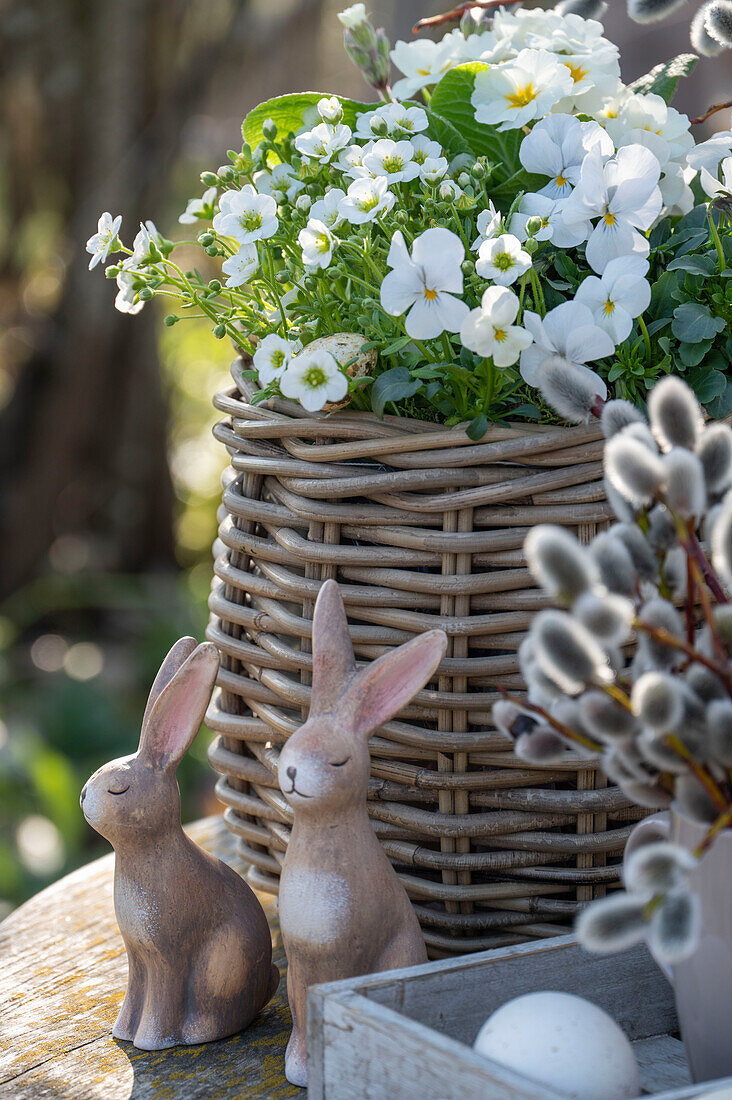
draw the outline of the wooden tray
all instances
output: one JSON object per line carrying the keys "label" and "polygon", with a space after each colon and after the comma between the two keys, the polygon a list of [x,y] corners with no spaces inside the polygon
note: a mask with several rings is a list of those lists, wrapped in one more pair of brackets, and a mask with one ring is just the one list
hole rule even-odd
{"label": "wooden tray", "polygon": [[732,1078],[692,1085],[678,1032],[672,989],[644,946],[610,957],[589,956],[570,935],[313,987],[308,996],[309,1100],[377,1100],[543,1100],[567,1100],[560,1094],[473,1053],[471,1046],[482,1024],[495,1009],[512,998],[531,991],[556,990],[584,996],[609,1012],[633,1043],[641,1070],[642,1094],[661,1100],[683,1100],[710,1092],[715,1087],[732,1086]]}

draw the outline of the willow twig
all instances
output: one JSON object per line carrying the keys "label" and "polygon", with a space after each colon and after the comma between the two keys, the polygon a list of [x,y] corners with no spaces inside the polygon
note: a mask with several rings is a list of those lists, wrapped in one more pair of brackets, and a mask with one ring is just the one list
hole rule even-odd
{"label": "willow twig", "polygon": [[446,23],[459,20],[465,12],[473,8],[478,8],[489,10],[522,2],[522,0],[467,0],[447,12],[418,20],[412,29],[414,34],[418,34],[421,30],[442,25]]}
{"label": "willow twig", "polygon": [[600,753],[603,749],[602,745],[578,733],[570,727],[558,721],[542,707],[525,700],[520,699],[510,693],[504,688],[499,686],[499,691],[503,698],[515,704],[522,709],[527,710],[538,715],[556,730],[569,740],[574,741],[595,752]]}
{"label": "willow twig", "polygon": [[732,107],[732,100],[713,105],[707,109],[708,110],[698,117],[690,120],[690,125],[696,125],[704,123],[711,115],[721,110]]}
{"label": "willow twig", "polygon": [[707,771],[693,756],[676,734],[666,734],[667,743],[687,765],[691,771],[707,791],[718,809],[723,810],[727,809],[727,802],[722,792],[711,775]]}

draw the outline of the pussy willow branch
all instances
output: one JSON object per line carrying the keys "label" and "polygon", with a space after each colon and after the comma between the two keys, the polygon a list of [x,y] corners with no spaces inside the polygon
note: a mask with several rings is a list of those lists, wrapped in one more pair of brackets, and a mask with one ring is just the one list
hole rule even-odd
{"label": "pussy willow branch", "polygon": [[638,631],[642,631],[659,643],[683,653],[693,662],[702,664],[717,676],[724,684],[729,694],[732,698],[732,674],[727,667],[714,660],[709,658],[687,643],[681,641],[665,629],[653,626],[635,618],[632,625]]}
{"label": "pussy willow branch", "polygon": [[570,727],[558,721],[542,707],[519,698],[510,693],[504,688],[499,686],[499,691],[503,698],[515,704],[523,710],[527,710],[538,715],[567,739],[574,741],[595,752],[600,753],[603,749],[602,745],[578,733]]}
{"label": "pussy willow branch", "polygon": [[715,654],[720,663],[726,664],[727,654],[719,636],[717,625],[714,619],[708,593],[704,584],[699,565],[695,560],[688,558],[692,576],[692,581],[696,582],[705,620],[710,633]]}
{"label": "pussy willow branch", "polygon": [[692,755],[676,734],[667,734],[665,739],[668,744],[686,764],[689,769],[705,788],[718,809],[724,811],[727,807],[727,800],[711,775]]}
{"label": "pussy willow branch", "polygon": [[473,8],[479,8],[485,10],[489,10],[522,2],[522,0],[466,0],[455,8],[447,12],[433,16],[420,19],[413,27],[413,33],[417,34],[424,29],[442,25],[446,23],[459,20],[465,12]]}
{"label": "pussy willow branch", "polygon": [[693,556],[700,568],[705,582],[717,602],[725,605],[729,600],[713,570],[702,548],[697,535],[691,523],[689,523],[687,537],[682,544],[685,550]]}
{"label": "pussy willow branch", "polygon": [[713,105],[707,109],[708,110],[698,117],[690,120],[690,125],[696,125],[704,123],[711,115],[719,111],[732,107],[732,100]]}
{"label": "pussy willow branch", "polygon": [[718,834],[724,829],[732,825],[732,805],[728,805],[722,814],[717,818],[693,853],[697,858],[701,858],[709,848]]}

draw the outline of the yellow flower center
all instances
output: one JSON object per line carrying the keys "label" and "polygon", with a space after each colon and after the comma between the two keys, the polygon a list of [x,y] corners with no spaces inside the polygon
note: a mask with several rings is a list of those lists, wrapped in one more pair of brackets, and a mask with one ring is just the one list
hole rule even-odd
{"label": "yellow flower center", "polygon": [[424,151],[420,150],[414,150],[413,158],[416,163],[420,165],[424,164],[427,155]]}
{"label": "yellow flower center", "polygon": [[507,334],[504,329],[496,328],[494,330],[494,339],[499,342],[503,341],[507,338]]}
{"label": "yellow flower center", "polygon": [[604,305],[604,312],[607,316],[614,312],[615,306],[614,302],[608,299]]}
{"label": "yellow flower center", "polygon": [[609,226],[613,226],[616,220],[615,215],[611,213],[607,213],[604,217],[604,222]]}
{"label": "yellow flower center", "polygon": [[362,211],[368,212],[375,208],[378,204],[379,200],[377,195],[373,193],[366,195],[359,199],[357,204]]}
{"label": "yellow flower center", "polygon": [[500,271],[504,272],[508,270],[513,266],[514,262],[513,258],[510,253],[506,252],[496,254],[494,258],[494,266]]}
{"label": "yellow flower center", "polygon": [[586,77],[589,71],[582,68],[581,65],[573,65],[570,63],[566,63],[566,66],[569,70],[575,83],[578,83]]}
{"label": "yellow flower center", "polygon": [[525,86],[519,87],[513,92],[508,94],[504,97],[511,107],[516,108],[520,108],[526,106],[536,99],[538,93],[534,88],[532,82]]}
{"label": "yellow flower center", "polygon": [[425,297],[428,301],[432,301],[436,299],[437,295],[437,291],[434,289],[426,287],[424,293]]}
{"label": "yellow flower center", "polygon": [[383,160],[383,167],[386,173],[394,173],[402,171],[404,166],[404,162],[402,157],[394,155],[390,156],[385,156]]}
{"label": "yellow flower center", "polygon": [[567,178],[560,174],[556,178],[555,182],[558,187],[564,187],[567,182]]}
{"label": "yellow flower center", "polygon": [[316,389],[326,383],[326,377],[324,372],[321,367],[314,366],[309,368],[303,377],[303,381],[305,385],[311,388]]}
{"label": "yellow flower center", "polygon": [[240,222],[243,228],[248,231],[252,231],[261,228],[262,222],[261,214],[255,211],[251,211],[243,214],[240,218]]}
{"label": "yellow flower center", "polygon": [[278,370],[283,366],[285,358],[283,351],[277,350],[272,353],[271,360],[271,365],[273,369]]}

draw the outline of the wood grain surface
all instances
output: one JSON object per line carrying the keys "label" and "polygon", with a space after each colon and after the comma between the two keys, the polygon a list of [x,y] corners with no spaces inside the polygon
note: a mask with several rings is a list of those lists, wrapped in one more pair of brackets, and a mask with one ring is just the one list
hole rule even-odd
{"label": "wood grain surface", "polygon": [[[283,980],[276,996],[246,1031],[221,1042],[148,1053],[111,1038],[111,1029],[124,994],[127,970],[124,948],[115,921],[112,898],[113,858],[111,854],[60,880],[11,914],[0,926],[0,1098],[18,1100],[174,1100],[292,1097],[305,1094],[285,1080],[283,1055],[291,1024]],[[208,818],[187,830],[198,843],[241,870],[232,839],[220,818]],[[273,897],[259,894],[272,930],[275,961],[283,974],[285,963]]]}

